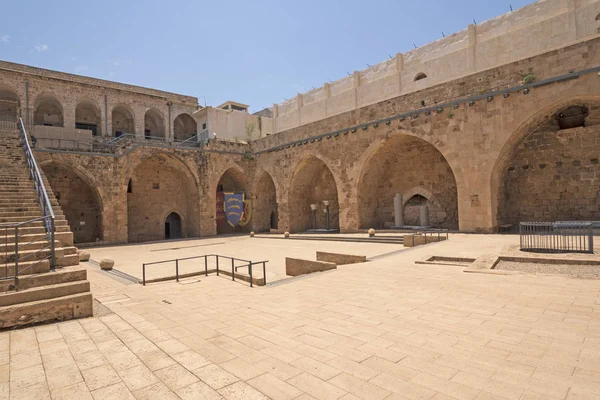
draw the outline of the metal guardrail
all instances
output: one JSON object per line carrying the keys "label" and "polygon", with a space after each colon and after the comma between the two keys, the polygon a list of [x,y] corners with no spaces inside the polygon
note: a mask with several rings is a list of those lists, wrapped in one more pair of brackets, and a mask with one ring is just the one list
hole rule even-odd
{"label": "metal guardrail", "polygon": [[[208,261],[209,257],[215,257],[216,267],[216,275],[220,276],[220,268],[219,259],[231,260],[231,276],[233,281],[235,281],[235,272],[240,268],[248,268],[249,274],[249,279],[250,287],[253,287],[253,266],[258,265],[262,265],[263,277],[263,282],[265,286],[267,282],[266,277],[266,263],[269,261],[252,261],[226,256],[214,254],[198,256],[174,259],[160,261],[142,264],[142,284],[146,286],[146,266],[170,263],[175,263],[175,278],[178,282],[180,276],[179,269],[179,264],[181,261],[197,259],[204,259],[204,273],[207,277],[209,272],[208,265]],[[241,265],[235,265],[236,261],[244,263]]]}
{"label": "metal guardrail", "polygon": [[520,242],[520,250],[525,251],[551,253],[589,253],[593,254],[594,250],[593,238],[594,236],[594,223],[590,222],[566,221],[558,221],[556,222],[522,222],[519,224]]}
{"label": "metal guardrail", "polygon": [[448,235],[449,231],[448,229],[436,228],[422,228],[418,229],[415,229],[415,230],[414,234],[418,235],[431,236],[436,236],[437,234],[438,239],[445,236],[445,239],[448,239]]}
{"label": "metal guardrail", "polygon": [[26,159],[29,169],[30,177],[34,182],[35,187],[42,212],[47,235],[50,242],[51,256],[51,268],[56,267],[55,246],[54,240],[55,224],[55,215],[51,204],[42,178],[34,156],[30,144],[23,120],[20,117],[18,123],[21,134],[21,138],[23,145]]}

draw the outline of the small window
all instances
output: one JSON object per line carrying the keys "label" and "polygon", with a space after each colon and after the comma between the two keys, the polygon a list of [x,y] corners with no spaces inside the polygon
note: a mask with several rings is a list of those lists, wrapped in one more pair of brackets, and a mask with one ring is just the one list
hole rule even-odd
{"label": "small window", "polygon": [[416,81],[421,80],[427,78],[427,75],[425,73],[421,72],[417,74],[414,80]]}
{"label": "small window", "polygon": [[202,129],[205,130],[206,130],[207,124],[205,123],[202,124]]}
{"label": "small window", "polygon": [[127,192],[128,193],[132,193],[132,180],[130,179],[128,183]]}

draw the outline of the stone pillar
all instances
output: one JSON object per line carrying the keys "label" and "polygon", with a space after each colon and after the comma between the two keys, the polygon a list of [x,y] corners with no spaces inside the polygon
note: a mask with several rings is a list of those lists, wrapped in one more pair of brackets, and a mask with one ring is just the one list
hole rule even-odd
{"label": "stone pillar", "polygon": [[422,205],[420,209],[420,226],[428,226],[429,224],[429,214],[428,205]]}
{"label": "stone pillar", "polygon": [[394,198],[394,207],[395,223],[395,227],[400,227],[404,225],[403,221],[402,208],[402,194],[398,193]]}

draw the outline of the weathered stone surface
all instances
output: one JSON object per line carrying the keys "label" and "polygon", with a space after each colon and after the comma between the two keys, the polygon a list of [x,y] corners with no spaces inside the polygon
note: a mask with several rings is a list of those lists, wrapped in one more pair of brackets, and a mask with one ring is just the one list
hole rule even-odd
{"label": "weathered stone surface", "polygon": [[446,236],[428,235],[404,235],[403,238],[404,247],[413,247],[426,244],[431,243],[447,240]]}
{"label": "weathered stone surface", "polygon": [[114,265],[114,260],[108,259],[102,259],[100,262],[100,266],[102,270],[112,270],[112,269]]}
{"label": "weathered stone surface", "polygon": [[317,251],[316,254],[317,261],[321,261],[333,263],[337,265],[341,265],[357,263],[363,263],[367,261],[366,256],[353,255],[337,253],[323,252]]}
{"label": "weathered stone surface", "polygon": [[90,255],[88,252],[84,251],[80,251],[79,254],[79,260],[82,262],[86,262],[90,260]]}
{"label": "weathered stone surface", "polygon": [[290,276],[295,276],[334,269],[337,268],[336,264],[330,262],[316,261],[307,260],[291,258],[286,257],[285,261],[286,265],[286,274]]}

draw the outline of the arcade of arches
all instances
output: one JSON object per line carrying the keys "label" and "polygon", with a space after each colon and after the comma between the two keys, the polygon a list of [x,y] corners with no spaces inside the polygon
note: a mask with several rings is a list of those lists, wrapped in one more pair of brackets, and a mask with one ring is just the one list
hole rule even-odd
{"label": "arcade of arches", "polygon": [[[128,238],[129,242],[137,242],[159,240],[178,237],[196,237],[200,235],[199,196],[196,181],[186,165],[178,160],[166,155],[157,155],[144,160],[136,166],[127,185],[127,200]],[[170,223],[169,230],[167,235],[167,223]],[[178,218],[174,217],[172,213],[176,214]],[[175,224],[180,224],[176,229]]]}
{"label": "arcade of arches", "polygon": [[102,206],[100,197],[92,185],[87,182],[86,179],[69,167],[56,162],[53,162],[42,165],[42,169],[59,204],[69,224],[70,228],[74,235],[74,239],[75,243],[91,243],[103,240],[102,217]]}

